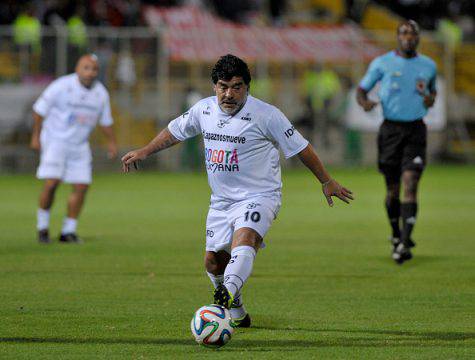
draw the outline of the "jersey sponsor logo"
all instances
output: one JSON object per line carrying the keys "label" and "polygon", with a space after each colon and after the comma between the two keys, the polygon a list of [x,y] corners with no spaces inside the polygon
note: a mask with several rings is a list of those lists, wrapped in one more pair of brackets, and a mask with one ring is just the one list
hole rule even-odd
{"label": "jersey sponsor logo", "polygon": [[237,149],[232,150],[213,149],[209,148],[205,148],[206,167],[208,171],[213,173],[218,172],[232,172],[239,171],[239,161],[238,156]]}
{"label": "jersey sponsor logo", "polygon": [[293,125],[291,128],[287,129],[284,133],[287,139],[288,138],[289,138],[294,135],[295,131],[295,129]]}
{"label": "jersey sponsor logo", "polygon": [[67,101],[67,106],[68,106],[74,109],[85,109],[90,111],[97,112],[99,111],[99,108],[88,104],[82,103],[77,103],[69,101],[68,103]]}
{"label": "jersey sponsor logo", "polygon": [[206,140],[218,141],[234,143],[238,143],[243,144],[247,141],[245,137],[237,136],[233,136],[221,134],[211,133],[204,131],[203,132],[203,138]]}
{"label": "jersey sponsor logo", "polygon": [[210,110],[210,106],[207,106],[205,111],[204,109],[202,112],[205,116],[206,115],[210,116],[211,114],[209,110]]}
{"label": "jersey sponsor logo", "polygon": [[240,120],[251,121],[250,113],[246,113],[246,115],[240,118],[242,119]]}

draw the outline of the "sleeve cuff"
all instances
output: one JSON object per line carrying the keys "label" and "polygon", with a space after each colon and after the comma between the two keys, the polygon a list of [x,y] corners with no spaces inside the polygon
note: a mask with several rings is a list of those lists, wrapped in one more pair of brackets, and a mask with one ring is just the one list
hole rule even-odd
{"label": "sleeve cuff", "polygon": [[294,156],[299,153],[306,148],[309,144],[310,143],[306,140],[305,139],[305,143],[301,145],[298,149],[288,154],[284,154],[286,159],[288,159]]}

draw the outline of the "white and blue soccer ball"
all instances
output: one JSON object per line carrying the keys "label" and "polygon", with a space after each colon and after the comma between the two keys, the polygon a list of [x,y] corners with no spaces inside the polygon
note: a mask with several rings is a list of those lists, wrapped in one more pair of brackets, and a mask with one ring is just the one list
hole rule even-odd
{"label": "white and blue soccer ball", "polygon": [[191,331],[195,339],[198,343],[208,347],[220,347],[226,344],[231,338],[234,332],[235,325],[232,320],[229,310],[219,305],[211,304],[213,305],[206,305],[198,309],[195,313],[191,321]]}

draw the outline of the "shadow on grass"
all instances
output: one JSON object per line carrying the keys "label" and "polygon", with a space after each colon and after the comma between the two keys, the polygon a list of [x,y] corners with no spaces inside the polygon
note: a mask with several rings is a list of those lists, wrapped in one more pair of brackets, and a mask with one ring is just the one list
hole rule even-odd
{"label": "shadow on grass", "polygon": [[[252,329],[256,329],[280,331],[291,332],[295,331],[300,332],[314,332],[318,333],[335,332],[346,334],[388,335],[398,337],[392,340],[398,340],[399,337],[419,341],[428,341],[441,340],[446,341],[471,340],[475,340],[475,333],[471,332],[446,332],[424,331],[389,330],[363,329],[356,330],[346,329],[316,329],[300,328],[282,327],[282,328],[270,326],[253,326]],[[389,338],[377,338],[374,340],[387,341]]]}

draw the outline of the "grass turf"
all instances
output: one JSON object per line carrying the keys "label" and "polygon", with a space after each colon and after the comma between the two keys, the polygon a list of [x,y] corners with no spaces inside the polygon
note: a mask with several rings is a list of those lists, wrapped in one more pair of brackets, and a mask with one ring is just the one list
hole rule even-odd
{"label": "grass turf", "polygon": [[238,331],[228,345],[217,351],[199,347],[191,338],[189,323],[194,310],[211,301],[211,287],[202,265],[209,190],[203,174],[101,174],[96,176],[79,227],[79,232],[86,242],[82,245],[64,245],[56,242],[69,188],[63,186],[59,191],[53,211],[51,231],[56,241],[46,246],[37,244],[35,237],[35,210],[41,183],[28,176],[0,176],[0,315],[0,358],[115,358],[237,358],[299,358],[458,359],[475,357],[475,276],[474,167],[429,167],[422,180],[420,195],[420,214],[414,236],[417,243],[414,259],[402,266],[395,265],[390,258],[389,229],[383,209],[383,180],[375,171],[366,169],[333,170],[334,175],[354,191],[357,200],[350,206],[338,202],[333,209],[326,206],[319,187],[307,172],[284,171],[283,208],[265,240],[269,246],[258,254],[253,273],[245,288],[244,299],[253,318],[253,328]]}

